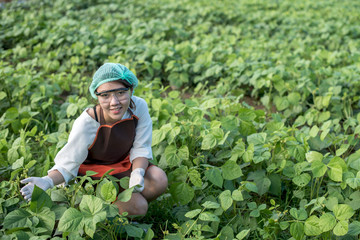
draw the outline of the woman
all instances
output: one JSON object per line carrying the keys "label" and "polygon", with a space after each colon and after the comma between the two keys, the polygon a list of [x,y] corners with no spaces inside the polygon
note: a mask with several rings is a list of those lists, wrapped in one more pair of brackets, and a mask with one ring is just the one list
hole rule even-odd
{"label": "woman", "polygon": [[110,174],[118,178],[129,176],[129,187],[135,186],[131,199],[127,202],[115,201],[120,213],[127,212],[131,215],[145,215],[148,208],[148,202],[155,199],[167,189],[167,177],[163,170],[148,163],[152,156],[151,144],[152,134],[152,123],[146,103],[143,99],[132,95],[138,81],[135,75],[122,64],[106,63],[96,71],[89,89],[92,97],[98,100],[98,104],[93,108],[86,109],[75,121],[67,143],[58,153],[55,158],[55,166],[48,171],[48,176],[42,177],[31,177],[20,181],[28,184],[22,188],[21,192],[25,199],[30,200],[35,185],[45,190],[72,179],[78,175],[84,175],[88,169],[99,173],[93,177],[101,177],[107,170],[116,169]]}

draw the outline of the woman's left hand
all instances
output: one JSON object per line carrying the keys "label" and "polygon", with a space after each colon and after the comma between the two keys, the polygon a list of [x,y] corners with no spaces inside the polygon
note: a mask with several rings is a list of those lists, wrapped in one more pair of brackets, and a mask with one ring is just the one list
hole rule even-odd
{"label": "woman's left hand", "polygon": [[144,189],[144,178],[145,170],[142,168],[135,168],[131,173],[129,183],[129,188],[134,187],[135,185],[134,192],[142,192]]}

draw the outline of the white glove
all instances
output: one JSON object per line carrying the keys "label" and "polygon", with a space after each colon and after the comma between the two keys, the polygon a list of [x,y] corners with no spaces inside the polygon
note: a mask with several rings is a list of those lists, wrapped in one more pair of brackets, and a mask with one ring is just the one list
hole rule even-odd
{"label": "white glove", "polygon": [[[142,168],[135,168],[131,173],[129,183],[129,188],[135,186],[134,191],[135,192],[142,192],[144,189],[144,178],[145,170]],[[136,185],[140,185],[140,187],[138,186]]]}
{"label": "white glove", "polygon": [[34,188],[34,184],[45,191],[50,188],[54,187],[54,185],[53,181],[50,177],[46,176],[41,178],[39,177],[32,177],[24,179],[20,181],[23,184],[28,183],[26,186],[22,187],[20,191],[24,197],[24,199],[30,201]]}

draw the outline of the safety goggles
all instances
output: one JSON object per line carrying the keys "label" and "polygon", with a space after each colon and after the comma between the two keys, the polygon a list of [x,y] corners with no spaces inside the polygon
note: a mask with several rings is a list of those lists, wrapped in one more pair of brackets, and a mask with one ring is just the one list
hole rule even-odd
{"label": "safety goggles", "polygon": [[129,95],[127,94],[129,89],[127,86],[127,88],[123,88],[113,89],[105,91],[99,92],[95,91],[95,95],[99,96],[97,97],[104,101],[107,101],[111,99],[111,95],[114,95],[118,100],[122,100],[126,98]]}

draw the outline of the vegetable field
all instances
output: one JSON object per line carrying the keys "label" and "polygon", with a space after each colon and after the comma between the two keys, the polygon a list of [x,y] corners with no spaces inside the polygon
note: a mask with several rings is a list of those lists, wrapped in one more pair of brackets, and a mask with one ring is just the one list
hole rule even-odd
{"label": "vegetable field", "polygon": [[[360,22],[360,0],[283,0],[197,0],[132,0],[114,1],[92,0],[28,0],[3,3],[0,7],[0,237],[7,240],[64,239],[217,239],[293,239],[358,239],[360,232]],[[131,221],[111,203],[117,198],[127,201],[131,195],[131,188],[119,194],[116,179],[108,175],[99,180],[91,180],[91,172],[66,186],[59,186],[45,192],[36,187],[30,204],[20,194],[20,180],[28,176],[44,176],[52,166],[55,155],[65,144],[74,121],[85,108],[95,104],[88,91],[93,72],[105,62],[119,62],[130,68],[139,77],[139,85],[134,94],[147,100],[153,123],[153,162],[166,171],[170,184],[166,193],[150,204],[148,214]],[[119,183],[126,188],[128,179],[124,179]]]}

